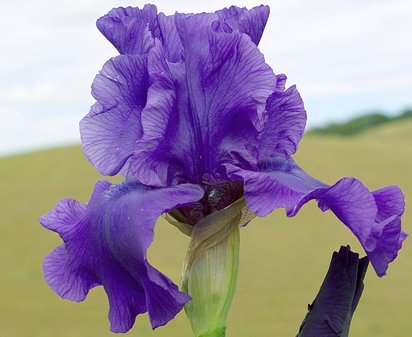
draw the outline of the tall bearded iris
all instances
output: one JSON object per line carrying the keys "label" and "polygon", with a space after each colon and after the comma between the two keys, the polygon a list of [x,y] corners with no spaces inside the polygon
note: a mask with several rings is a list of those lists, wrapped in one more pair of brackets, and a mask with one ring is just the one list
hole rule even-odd
{"label": "tall bearded iris", "polygon": [[[255,215],[263,217],[278,208],[285,208],[288,216],[294,216],[305,203],[315,198],[322,211],[331,210],[358,238],[379,276],[384,275],[390,262],[394,260],[406,235],[401,229],[401,219],[404,209],[403,195],[398,187],[392,186],[371,192],[356,178],[344,178],[330,186],[313,178],[300,168],[292,157],[304,132],[306,114],[301,97],[294,86],[285,88],[286,75],[274,74],[257,47],[269,14],[269,7],[261,6],[249,10],[233,7],[212,13],[163,15],[151,4],[142,8],[115,8],[97,21],[98,28],[120,53],[105,64],[93,82],[92,93],[96,101],[80,125],[83,149],[89,160],[102,175],[123,174],[125,182],[113,185],[99,180],[87,206],[69,198],[61,200],[53,211],[41,218],[41,223],[47,228],[59,233],[64,243],[47,256],[44,263],[45,278],[52,289],[65,299],[83,301],[91,288],[100,285],[104,287],[110,303],[109,317],[112,332],[125,332],[131,328],[137,315],[148,311],[153,328],[163,325],[173,318],[187,302],[186,310],[197,335],[218,336],[224,334],[225,319],[233,292],[237,273],[239,227],[250,221]],[[168,278],[148,263],[145,254],[153,239],[154,224],[162,213],[192,239],[184,265],[182,291]],[[210,332],[210,323],[216,331]]]}

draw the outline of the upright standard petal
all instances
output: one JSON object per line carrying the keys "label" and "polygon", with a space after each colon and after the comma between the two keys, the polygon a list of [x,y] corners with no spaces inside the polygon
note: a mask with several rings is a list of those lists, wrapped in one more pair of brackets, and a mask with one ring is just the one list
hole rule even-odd
{"label": "upright standard petal", "polygon": [[353,232],[360,242],[368,256],[377,274],[382,277],[388,268],[388,264],[394,260],[407,234],[401,230],[401,217],[404,210],[403,195],[398,187],[389,187],[379,191],[371,192],[358,180],[351,178],[343,178],[333,185],[329,186],[313,178],[306,173],[290,158],[276,157],[261,163],[257,171],[244,170],[232,165],[225,165],[230,178],[243,180],[245,197],[249,208],[259,216],[265,216],[277,208],[284,207],[288,216],[294,216],[305,203],[313,199],[317,200],[319,208],[323,211],[330,210]]}
{"label": "upright standard petal", "polygon": [[277,89],[268,99],[266,104],[267,118],[264,126],[259,145],[259,158],[262,160],[280,155],[287,157],[296,152],[299,143],[303,135],[306,123],[306,113],[303,102],[299,93],[294,85],[285,91],[284,86],[286,80],[286,76],[279,76]]}
{"label": "upright standard petal", "polygon": [[178,34],[177,31],[174,19],[174,15],[167,16],[160,12],[157,18],[158,30],[159,31],[155,32],[157,38],[161,41],[163,46],[164,46],[166,59],[170,62],[174,63],[183,61],[183,47]]}
{"label": "upright standard petal", "polygon": [[[148,4],[141,9],[131,7],[123,8],[121,7],[113,9],[107,14],[101,17],[97,22],[97,27],[101,32],[114,46],[118,50],[120,54],[141,54],[146,53],[153,47],[155,38],[159,39],[165,47],[167,60],[171,62],[175,62],[182,61],[183,47],[176,29],[174,19],[174,15],[167,16],[162,13],[158,14],[156,6]],[[261,6],[255,7],[250,10],[233,6],[211,13],[203,13],[202,15],[208,18],[209,24],[217,20],[222,20],[233,29],[249,36],[256,45],[259,43],[269,15],[269,6]]]}
{"label": "upright standard petal", "polygon": [[128,7],[123,9],[122,7],[113,9],[107,14],[100,18],[97,22],[97,27],[101,32],[114,46],[118,50],[120,54],[140,54],[147,53],[154,43],[154,40],[152,32],[156,29],[157,21],[157,9],[154,5],[146,4],[143,9]]}
{"label": "upright standard petal", "polygon": [[147,311],[153,328],[163,325],[173,318],[190,298],[187,294],[181,293],[173,282],[149,264],[146,258],[146,252],[153,239],[154,224],[160,215],[175,208],[193,203],[202,197],[204,191],[195,185],[186,184],[168,188],[156,189],[131,181],[112,186],[108,181],[99,181],[87,206],[70,199],[64,199],[57,204],[55,209],[40,219],[43,226],[58,233],[65,242],[45,258],[43,267],[46,280],[51,288],[63,298],[76,301],[83,301],[91,288],[100,285],[104,287],[110,303],[109,317],[112,332],[126,332],[133,326],[136,316]]}
{"label": "upright standard petal", "polygon": [[[122,174],[129,178],[137,177],[141,181],[149,185],[156,186],[163,186],[172,185],[173,181],[173,174],[169,174],[169,170],[177,166],[184,166],[184,161],[179,161],[175,159],[173,165],[169,159],[173,156],[169,152],[172,145],[171,139],[176,135],[179,125],[179,121],[175,106],[177,91],[165,57],[165,51],[161,44],[157,41],[155,47],[151,50],[147,56],[148,60],[147,69],[152,84],[148,89],[148,98],[145,106],[141,113],[142,137],[134,145],[134,152],[122,170]],[[179,136],[183,137],[191,133],[188,129],[187,131]]]}
{"label": "upright standard petal", "polygon": [[83,150],[89,160],[102,175],[113,175],[118,173],[133,152],[136,141],[142,136],[141,118],[140,114],[146,104],[149,79],[147,72],[147,57],[134,55],[120,55],[108,61],[92,83],[92,93],[97,101],[92,107],[89,113],[80,123],[80,128]]}
{"label": "upright standard petal", "polygon": [[[212,13],[195,15],[176,14],[172,16],[158,15],[154,6],[145,6],[142,10],[135,8],[117,8],[98,21],[99,28],[113,43],[125,55],[114,58],[107,63],[93,85],[93,93],[97,101],[81,124],[83,147],[87,157],[103,175],[113,175],[120,172],[128,178],[134,177],[148,185],[162,186],[191,181],[199,183],[209,179],[221,162],[241,163],[245,167],[256,162],[256,151],[259,135],[265,121],[264,108],[267,97],[275,90],[278,80],[255,45],[261,37],[269,11],[268,7],[262,6],[249,10],[233,7]],[[150,33],[153,39],[148,48],[142,37]]]}
{"label": "upright standard petal", "polygon": [[211,23],[209,15],[177,15],[175,16],[176,26],[184,48],[184,62],[172,63],[167,62],[166,50],[162,44],[158,43],[148,53],[148,69],[150,78],[156,79],[156,85],[152,84],[148,92],[148,100],[141,116],[143,137],[136,143],[136,148],[124,170],[127,177],[135,177],[147,185],[166,186],[174,183],[189,182],[201,183],[210,178],[220,162],[248,162],[257,160],[252,154],[258,144],[257,139],[264,122],[263,111],[267,97],[276,87],[277,77],[265,62],[262,54],[246,35],[231,31],[226,32]]}
{"label": "upright standard petal", "polygon": [[185,112],[183,102],[179,102],[180,112],[193,131],[194,144],[190,154],[197,170],[193,175],[199,179],[206,174],[211,174],[221,161],[227,161],[238,156],[244,158],[250,155],[252,150],[257,144],[258,133],[263,126],[263,113],[266,100],[276,86],[277,77],[265,62],[262,54],[246,35],[241,34],[226,27],[224,22],[215,21],[209,26],[209,17],[201,15],[177,15],[175,17],[176,26],[184,48],[185,66],[185,85],[187,89],[187,100]]}
{"label": "upright standard petal", "polygon": [[256,45],[258,45],[262,36],[265,27],[269,16],[270,10],[268,6],[261,5],[248,10],[245,8],[241,8],[234,6],[220,10],[216,12],[220,19],[226,22],[232,29],[237,30],[242,33],[247,34]]}

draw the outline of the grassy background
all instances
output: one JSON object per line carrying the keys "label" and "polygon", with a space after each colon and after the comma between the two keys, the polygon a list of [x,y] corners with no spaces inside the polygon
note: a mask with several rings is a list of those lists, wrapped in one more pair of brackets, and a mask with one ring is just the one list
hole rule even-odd
{"label": "grassy background", "polygon": [[[61,242],[57,235],[42,228],[38,223],[38,217],[50,210],[58,199],[67,196],[86,202],[98,176],[77,147],[52,150],[0,159],[0,264],[1,268],[0,287],[0,309],[1,335],[8,337],[101,337],[110,335],[107,317],[108,303],[101,287],[92,290],[85,302],[80,304],[62,300],[49,289],[43,280],[41,266],[43,257]],[[332,251],[338,249],[341,244],[350,244],[355,251],[361,252],[361,248],[347,228],[330,213],[321,213],[313,202],[304,207],[295,218],[287,219],[282,209],[263,219],[257,219],[241,231],[241,266],[237,291],[229,318],[227,337],[295,336],[301,321],[306,313],[306,305],[312,301],[326,272]],[[304,138],[296,159],[306,171],[329,184],[344,176],[356,176],[373,190],[390,184],[399,184],[405,193],[407,203],[412,197],[412,159],[412,121],[408,120],[380,126],[361,135],[349,138],[309,135]],[[366,288],[351,329],[351,337],[391,337],[410,336],[412,329],[412,245],[408,239],[396,262],[390,266],[388,275],[379,279],[370,268],[366,279]],[[159,220],[154,243],[149,252],[151,262],[179,284],[180,270],[188,239],[167,223]],[[189,325],[182,311],[170,324],[153,332],[145,315],[138,317],[134,329],[126,336],[192,336]],[[403,221],[405,230],[412,233],[412,214],[408,208]]]}

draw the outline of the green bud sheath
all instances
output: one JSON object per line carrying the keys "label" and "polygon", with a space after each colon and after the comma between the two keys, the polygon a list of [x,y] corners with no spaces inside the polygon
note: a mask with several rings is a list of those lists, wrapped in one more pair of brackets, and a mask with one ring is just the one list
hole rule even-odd
{"label": "green bud sheath", "polygon": [[193,298],[184,307],[196,337],[224,337],[226,330],[226,321],[236,287],[239,264],[239,248],[240,244],[239,227],[256,216],[248,210],[242,198],[226,208],[209,215],[194,226],[191,235],[191,241],[189,245],[183,268],[182,291],[187,293]]}

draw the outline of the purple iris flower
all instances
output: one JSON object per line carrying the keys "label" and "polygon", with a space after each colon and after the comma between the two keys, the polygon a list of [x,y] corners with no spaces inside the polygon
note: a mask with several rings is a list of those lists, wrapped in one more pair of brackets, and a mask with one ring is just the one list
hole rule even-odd
{"label": "purple iris flower", "polygon": [[64,243],[47,256],[44,263],[44,274],[49,286],[62,297],[76,301],[83,301],[91,288],[103,284],[110,303],[109,317],[112,332],[125,332],[133,326],[137,314],[148,312],[153,328],[163,325],[173,318],[190,298],[164,275],[149,264],[146,258],[146,252],[153,239],[154,224],[159,216],[166,213],[192,227],[202,219],[244,197],[249,209],[262,218],[278,208],[285,208],[288,216],[294,216],[306,202],[315,199],[322,211],[331,210],[359,239],[378,275],[384,275],[389,263],[394,260],[406,235],[401,229],[401,219],[404,209],[404,199],[399,187],[392,186],[371,192],[356,178],[344,178],[330,186],[311,177],[299,167],[292,157],[304,132],[306,114],[302,100],[295,86],[285,89],[286,75],[274,74],[257,47],[269,15],[268,6],[256,7],[250,10],[234,7],[212,13],[163,15],[151,4],[142,8],[115,8],[97,21],[98,28],[120,53],[106,63],[93,82],[92,93],[97,101],[80,124],[83,149],[89,160],[102,175],[122,174],[126,179],[121,185],[99,180],[87,206],[69,198],[59,201],[54,210],[41,218],[41,223],[47,228],[59,233]]}

